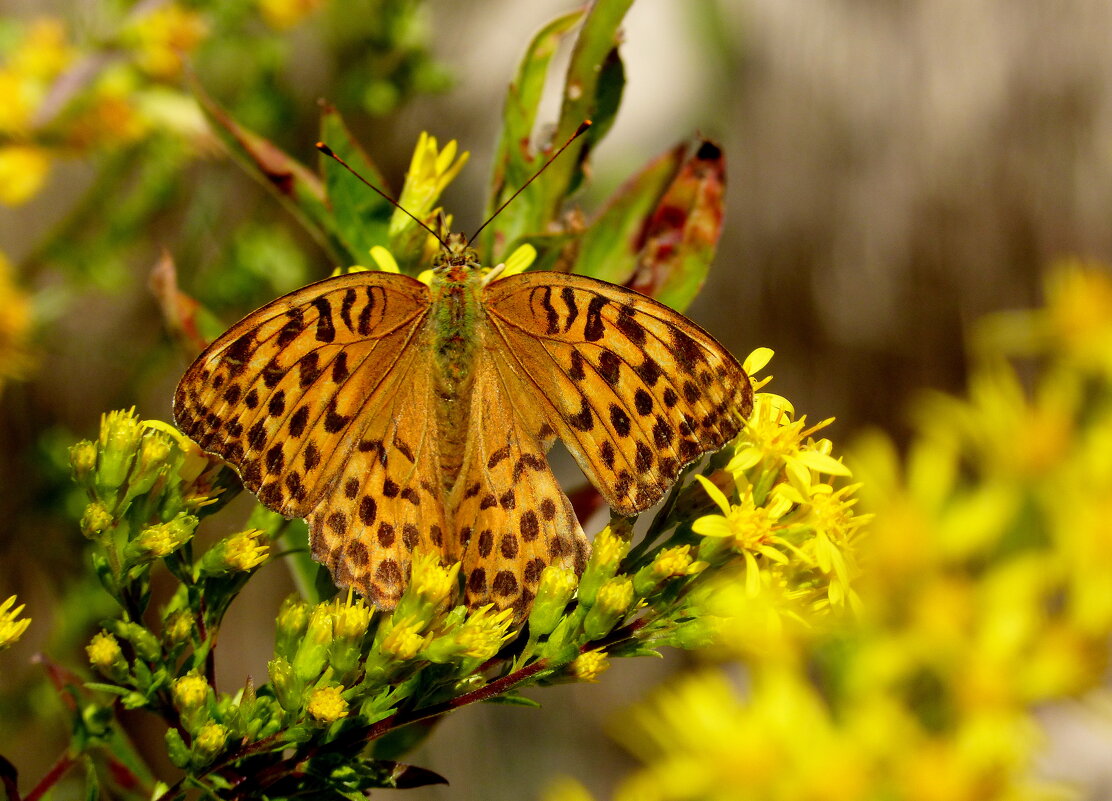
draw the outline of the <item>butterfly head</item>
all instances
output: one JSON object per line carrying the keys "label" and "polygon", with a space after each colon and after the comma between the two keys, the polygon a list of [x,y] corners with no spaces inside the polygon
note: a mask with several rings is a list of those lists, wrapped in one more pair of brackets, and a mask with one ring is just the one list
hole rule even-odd
{"label": "butterfly head", "polygon": [[436,273],[445,274],[475,269],[479,266],[478,257],[474,249],[470,246],[467,236],[462,233],[452,233],[447,235],[443,242],[444,247],[434,262],[433,269]]}

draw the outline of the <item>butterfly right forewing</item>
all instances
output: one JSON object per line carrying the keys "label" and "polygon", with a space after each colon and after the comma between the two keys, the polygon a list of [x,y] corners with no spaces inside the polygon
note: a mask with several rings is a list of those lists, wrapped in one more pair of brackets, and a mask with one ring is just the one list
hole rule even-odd
{"label": "butterfly right forewing", "polygon": [[544,404],[550,423],[611,507],[622,514],[633,514],[654,504],[675,481],[682,467],[734,438],[752,409],[752,387],[741,365],[709,335],[682,315],[632,290],[582,276],[550,272],[529,272],[508,277],[488,285],[484,298],[489,324],[531,391]]}

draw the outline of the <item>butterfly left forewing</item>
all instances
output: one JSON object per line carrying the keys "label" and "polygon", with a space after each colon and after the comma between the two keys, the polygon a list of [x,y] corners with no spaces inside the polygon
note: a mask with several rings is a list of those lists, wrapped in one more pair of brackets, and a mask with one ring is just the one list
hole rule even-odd
{"label": "butterfly left forewing", "polygon": [[531,392],[542,403],[547,419],[611,507],[624,514],[633,514],[654,504],[675,480],[681,468],[705,453],[717,450],[736,435],[752,408],[752,387],[741,365],[712,337],[682,315],[632,290],[581,276],[550,272],[528,272],[496,281],[487,286],[483,301],[489,325]]}
{"label": "butterfly left forewing", "polygon": [[532,605],[542,569],[551,564],[582,571],[588,546],[570,503],[553,475],[545,455],[551,438],[537,401],[514,373],[504,355],[495,350],[482,353],[476,363],[471,402],[470,424],[461,471],[448,503],[455,524],[448,557],[462,560],[466,603],[473,608],[490,602],[499,608],[514,608],[517,621],[523,619]]}

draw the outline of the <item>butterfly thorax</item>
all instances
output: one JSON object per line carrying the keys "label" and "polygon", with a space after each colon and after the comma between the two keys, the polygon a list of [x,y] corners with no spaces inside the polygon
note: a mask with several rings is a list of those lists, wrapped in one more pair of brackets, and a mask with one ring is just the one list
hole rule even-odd
{"label": "butterfly thorax", "polygon": [[431,348],[437,365],[435,386],[437,418],[440,434],[440,462],[446,490],[450,490],[460,470],[470,413],[474,361],[480,348],[478,317],[483,313],[481,307],[482,275],[475,252],[469,248],[461,235],[453,234],[449,239],[449,249],[437,258],[430,287],[432,302]]}

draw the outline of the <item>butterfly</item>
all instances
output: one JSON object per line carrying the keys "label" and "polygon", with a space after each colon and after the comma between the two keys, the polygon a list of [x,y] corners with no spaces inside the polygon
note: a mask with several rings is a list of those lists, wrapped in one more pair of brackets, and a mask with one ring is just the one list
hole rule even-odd
{"label": "butterfly", "polygon": [[328,568],[338,586],[353,588],[386,611],[394,608],[408,581],[411,555],[416,549],[433,550],[447,563],[460,561],[466,604],[513,608],[519,622],[531,607],[543,568],[552,564],[582,572],[589,546],[567,496],[561,491],[545,455],[558,437],[611,508],[626,516],[656,504],[686,465],[734,438],[752,409],[752,386],[741,365],[707,333],[677,312],[633,290],[579,275],[539,270],[503,276],[483,267],[462,233],[448,236],[427,284],[402,274],[364,271],[335,276],[298,289],[252,312],[214,341],[186,371],[175,392],[174,413],[178,426],[204,448],[228,461],[264,505],[286,516],[307,518],[312,556]]}

